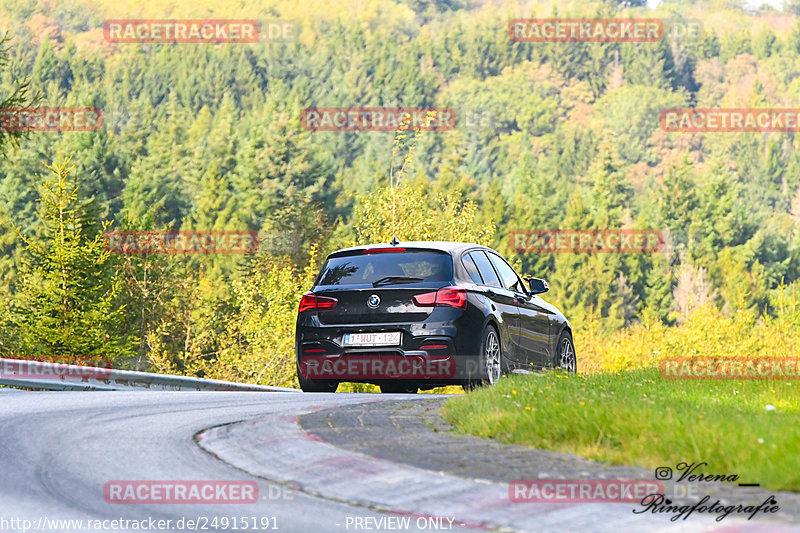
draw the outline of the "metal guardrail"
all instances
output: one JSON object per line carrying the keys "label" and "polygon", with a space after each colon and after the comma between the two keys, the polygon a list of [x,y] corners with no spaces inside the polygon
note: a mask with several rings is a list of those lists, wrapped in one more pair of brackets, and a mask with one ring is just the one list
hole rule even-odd
{"label": "metal guardrail", "polygon": [[217,380],[111,369],[107,368],[0,358],[0,385],[60,391],[64,390],[79,391],[119,391],[142,390],[177,391],[244,391],[267,392],[302,392],[297,389],[246,384]]}

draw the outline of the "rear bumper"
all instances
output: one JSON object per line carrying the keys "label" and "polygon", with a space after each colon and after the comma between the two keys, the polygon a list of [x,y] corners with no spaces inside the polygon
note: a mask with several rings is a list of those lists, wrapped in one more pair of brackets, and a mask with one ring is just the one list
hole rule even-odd
{"label": "rear bumper", "polygon": [[[478,355],[483,327],[483,315],[471,306],[464,310],[441,307],[434,309],[427,320],[418,322],[323,324],[316,313],[302,313],[297,320],[295,349],[299,375],[305,379],[320,379],[381,384],[386,381],[404,380],[418,383],[421,388],[453,384],[462,384],[467,380],[484,378],[480,374],[482,366]],[[402,333],[400,344],[396,346],[366,347],[345,346],[343,340],[346,333],[398,332]]]}
{"label": "rear bumper", "polygon": [[301,357],[298,362],[298,371],[304,379],[317,379],[338,381],[378,383],[399,380],[418,383],[426,383],[433,386],[456,382],[456,360],[453,356],[445,354],[432,354],[422,351],[409,351],[400,353],[348,353],[333,355],[309,355]]}
{"label": "rear bumper", "polygon": [[382,384],[386,381],[403,380],[419,384],[421,388],[463,383],[467,380],[481,378],[480,373],[482,366],[477,355],[458,353],[455,338],[440,335],[405,338],[402,346],[384,347],[345,347],[331,339],[312,338],[307,335],[297,339],[296,350],[298,374],[305,379],[312,379]]}

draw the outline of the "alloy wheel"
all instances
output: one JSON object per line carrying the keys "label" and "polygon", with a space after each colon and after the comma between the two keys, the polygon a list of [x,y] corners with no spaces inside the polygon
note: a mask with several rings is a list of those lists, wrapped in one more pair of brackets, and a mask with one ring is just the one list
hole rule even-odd
{"label": "alloy wheel", "polygon": [[496,334],[494,330],[490,330],[487,335],[485,343],[485,361],[488,378],[488,382],[492,385],[496,384],[499,379],[501,371],[500,352],[500,345]]}
{"label": "alloy wheel", "polygon": [[576,360],[575,353],[569,338],[563,338],[561,342],[559,354],[559,367],[569,372],[576,372]]}

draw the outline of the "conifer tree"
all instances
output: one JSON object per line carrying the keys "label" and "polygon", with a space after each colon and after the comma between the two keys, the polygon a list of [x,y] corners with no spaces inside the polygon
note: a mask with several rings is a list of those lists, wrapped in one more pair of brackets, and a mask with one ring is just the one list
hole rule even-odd
{"label": "conifer tree", "polygon": [[103,234],[110,224],[104,221],[99,227],[86,217],[86,210],[79,204],[78,187],[70,178],[71,158],[63,159],[59,151],[58,159],[46,167],[50,173],[38,180],[37,189],[40,199],[39,215],[42,228],[41,237],[28,237],[16,229],[25,246],[24,261],[21,269],[18,291],[12,302],[11,319],[15,341],[20,355],[34,356],[68,355],[78,357],[101,356],[112,361],[132,354],[131,339],[123,329],[124,305],[119,303],[120,281],[114,272],[112,259],[104,244]]}

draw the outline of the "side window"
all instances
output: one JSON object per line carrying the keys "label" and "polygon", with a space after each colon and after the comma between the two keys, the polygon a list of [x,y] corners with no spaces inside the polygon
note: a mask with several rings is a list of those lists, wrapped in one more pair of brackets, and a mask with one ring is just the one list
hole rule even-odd
{"label": "side window", "polygon": [[464,254],[462,258],[462,263],[467,271],[470,277],[475,284],[482,285],[484,283],[481,277],[477,267],[472,259],[469,254]]}
{"label": "side window", "polygon": [[522,283],[517,275],[504,259],[493,253],[487,253],[490,259],[500,277],[503,288],[509,289],[523,294],[526,292]]}
{"label": "side window", "polygon": [[501,284],[491,264],[483,251],[475,251],[468,253],[474,260],[480,274],[484,281],[483,284],[487,286],[496,287],[501,287]]}

